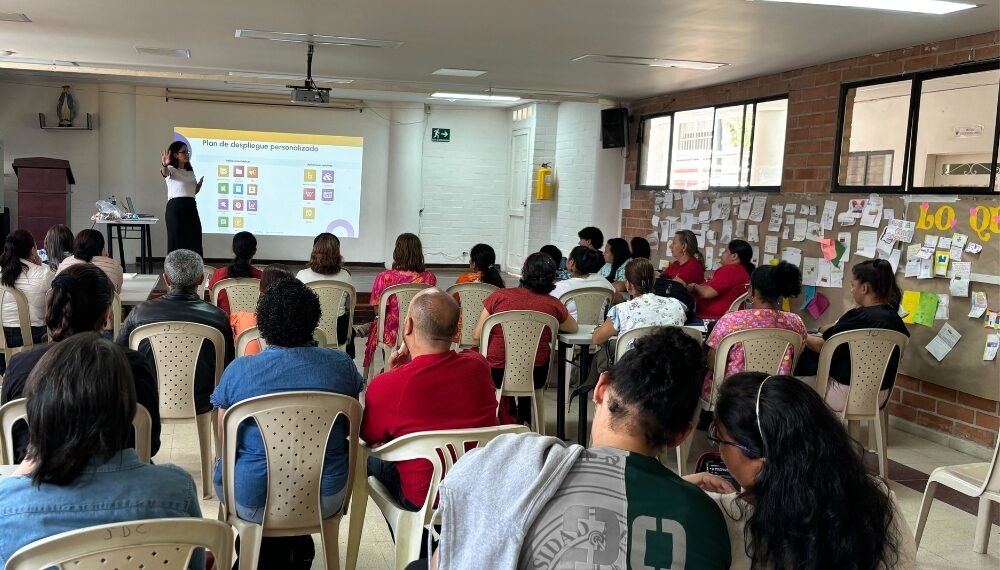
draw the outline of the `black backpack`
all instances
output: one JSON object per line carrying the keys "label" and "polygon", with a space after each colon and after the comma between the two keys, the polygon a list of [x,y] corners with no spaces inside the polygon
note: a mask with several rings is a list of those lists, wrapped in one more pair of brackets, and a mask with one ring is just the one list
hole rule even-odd
{"label": "black backpack", "polygon": [[686,315],[689,319],[693,314],[695,309],[695,303],[693,297],[684,285],[668,277],[664,274],[661,274],[654,283],[653,292],[659,296],[673,298],[684,304]]}

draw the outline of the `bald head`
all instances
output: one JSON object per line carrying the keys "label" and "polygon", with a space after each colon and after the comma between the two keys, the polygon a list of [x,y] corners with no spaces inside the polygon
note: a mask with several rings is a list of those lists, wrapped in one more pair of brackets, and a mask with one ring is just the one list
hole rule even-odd
{"label": "bald head", "polygon": [[424,290],[415,295],[410,304],[408,316],[413,322],[413,333],[420,340],[427,343],[446,342],[450,344],[456,332],[459,318],[459,308],[456,302],[449,294],[435,287],[431,287]]}

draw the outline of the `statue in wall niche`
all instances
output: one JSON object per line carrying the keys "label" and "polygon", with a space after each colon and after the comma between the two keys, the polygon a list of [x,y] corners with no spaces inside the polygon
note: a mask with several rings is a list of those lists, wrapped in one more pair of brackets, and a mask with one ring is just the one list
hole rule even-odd
{"label": "statue in wall niche", "polygon": [[71,92],[69,85],[64,85],[57,104],[57,113],[59,120],[58,127],[71,127],[77,115],[77,106],[75,98]]}

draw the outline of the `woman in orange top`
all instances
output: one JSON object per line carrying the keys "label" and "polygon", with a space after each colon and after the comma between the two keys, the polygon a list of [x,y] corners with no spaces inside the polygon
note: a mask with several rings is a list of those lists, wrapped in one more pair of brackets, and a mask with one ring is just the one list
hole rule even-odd
{"label": "woman in orange top", "polygon": [[[285,279],[295,279],[294,275],[290,271],[287,266],[280,264],[271,264],[264,269],[260,283],[261,294],[274,284]],[[240,311],[232,313],[230,317],[230,323],[234,332],[234,339],[238,338],[240,334],[248,329],[257,325],[257,317],[255,312]],[[245,351],[244,355],[248,356],[260,353],[261,349],[259,341],[256,340],[249,343]]]}
{"label": "woman in orange top", "polygon": [[[501,288],[505,287],[502,277],[496,267],[496,258],[494,249],[489,245],[480,243],[475,245],[470,251],[469,272],[459,275],[455,284],[472,283],[486,283]],[[458,326],[454,339],[456,343],[460,341],[462,329],[461,311]],[[454,294],[454,298],[461,308],[461,302],[458,294]]]}

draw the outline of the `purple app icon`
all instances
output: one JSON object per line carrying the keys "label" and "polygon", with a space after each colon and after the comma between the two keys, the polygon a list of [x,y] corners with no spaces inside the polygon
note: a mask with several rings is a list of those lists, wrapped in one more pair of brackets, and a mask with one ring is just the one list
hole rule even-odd
{"label": "purple app icon", "polygon": [[322,191],[322,201],[334,201],[334,192],[333,188],[329,189],[324,188]]}
{"label": "purple app icon", "polygon": [[334,172],[336,171],[330,170],[322,170],[322,183],[334,183]]}
{"label": "purple app icon", "polygon": [[252,212],[256,212],[257,210],[257,201],[255,200],[248,200],[247,203],[247,211]]}
{"label": "purple app icon", "polygon": [[229,200],[227,199],[219,199],[218,202],[218,209],[221,210],[228,210],[229,208]]}

